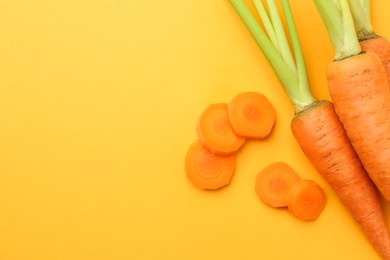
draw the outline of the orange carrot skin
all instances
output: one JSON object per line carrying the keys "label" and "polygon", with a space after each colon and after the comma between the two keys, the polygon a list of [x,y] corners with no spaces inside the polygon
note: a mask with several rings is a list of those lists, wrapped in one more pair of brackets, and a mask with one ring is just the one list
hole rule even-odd
{"label": "orange carrot skin", "polygon": [[331,96],[337,113],[346,130],[348,136],[369,175],[385,199],[390,202],[390,91],[385,70],[378,56],[371,52],[366,53],[351,57],[347,59],[330,63],[327,69],[327,74],[329,90]]}
{"label": "orange carrot skin", "polygon": [[291,123],[291,129],[297,141],[306,155],[335,192],[341,201],[361,228],[366,236],[380,254],[386,259],[390,259],[390,241],[385,219],[375,187],[365,171],[355,151],[352,146],[338,117],[331,102],[327,101],[319,101],[294,117]]}
{"label": "orange carrot skin", "polygon": [[380,36],[376,36],[376,37],[360,41],[360,43],[362,50],[367,51],[371,51],[378,55],[378,56],[382,62],[382,63],[385,68],[388,79],[390,79],[390,42],[387,38]]}

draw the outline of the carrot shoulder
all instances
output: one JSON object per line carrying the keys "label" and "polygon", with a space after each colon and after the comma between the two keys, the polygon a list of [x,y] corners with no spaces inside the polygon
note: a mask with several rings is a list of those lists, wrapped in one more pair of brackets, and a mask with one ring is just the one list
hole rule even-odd
{"label": "carrot shoulder", "polygon": [[286,201],[289,211],[295,216],[300,219],[305,221],[317,219],[324,207],[326,202],[326,198],[325,194],[320,186],[311,180],[299,180],[293,184],[286,197]]}
{"label": "carrot shoulder", "polygon": [[238,135],[248,138],[263,139],[269,135],[274,125],[276,116],[274,108],[265,96],[256,92],[245,92],[237,95],[228,103],[228,116],[234,131]]}
{"label": "carrot shoulder", "polygon": [[287,164],[283,162],[276,162],[267,166],[260,171],[257,175],[255,185],[255,189],[256,193],[262,202],[272,207],[286,207],[287,205],[286,198],[289,191],[294,183],[300,180],[300,178],[291,167]]}
{"label": "carrot shoulder", "polygon": [[235,134],[228,118],[227,105],[226,103],[216,103],[214,104],[210,104],[201,114],[198,121],[196,129],[198,134],[199,140],[204,146],[212,152],[216,154],[225,155],[231,154],[237,151],[244,144],[246,139]]}
{"label": "carrot shoulder", "polygon": [[360,45],[363,51],[371,51],[375,53],[380,59],[385,69],[388,79],[390,79],[390,41],[386,38],[382,36],[376,36],[376,37],[365,40],[360,41]]}
{"label": "carrot shoulder", "polygon": [[235,166],[235,155],[226,156],[213,154],[205,148],[197,141],[192,143],[187,152],[185,159],[185,168],[188,179],[197,187],[201,189],[218,189],[228,184],[229,183],[234,172]]}
{"label": "carrot shoulder", "polygon": [[387,76],[390,80],[390,42],[387,38],[382,35],[378,35],[374,30],[373,26],[371,22],[371,1],[363,1],[349,0],[349,3],[354,23],[354,26],[358,40],[359,40],[361,49],[364,51],[371,51],[375,53],[380,59],[382,63],[385,68]]}

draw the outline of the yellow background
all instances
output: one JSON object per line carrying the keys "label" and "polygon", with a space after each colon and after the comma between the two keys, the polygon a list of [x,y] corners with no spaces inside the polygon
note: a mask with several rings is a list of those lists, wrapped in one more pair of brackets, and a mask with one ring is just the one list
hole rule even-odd
{"label": "yellow background", "polygon": [[[377,255],[333,193],[303,154],[292,136],[289,125],[294,112],[291,104],[266,61],[227,0],[56,0],[7,0],[0,3],[0,260],[25,259],[255,259],[378,259]],[[266,141],[249,141],[238,154],[236,171],[230,186],[215,192],[197,190],[187,179],[184,170],[184,157],[188,147],[196,138],[195,125],[199,114],[210,103],[228,101],[241,91],[257,91],[266,95],[277,110],[277,121],[272,135]],[[254,177],[263,166],[276,161],[286,161],[304,178],[313,179],[324,188],[328,199],[325,209],[315,222],[302,222],[291,216],[287,210],[275,210],[261,203],[254,193]],[[291,0],[305,54],[314,95],[318,98],[328,98],[325,75],[326,65],[332,60],[333,51],[324,28],[311,0]],[[373,23],[378,33],[390,37],[389,14],[390,2],[383,0],[373,1]],[[390,213],[386,204],[386,213],[389,219]]]}

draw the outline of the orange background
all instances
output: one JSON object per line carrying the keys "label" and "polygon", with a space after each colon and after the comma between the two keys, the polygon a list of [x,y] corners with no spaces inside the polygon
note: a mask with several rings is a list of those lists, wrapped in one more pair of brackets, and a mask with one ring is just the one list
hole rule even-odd
{"label": "orange background", "polygon": [[[120,0],[14,0],[0,2],[0,260],[27,259],[264,259],[380,259],[347,212],[301,151],[291,133],[289,125],[294,113],[292,105],[262,54],[227,0],[178,0],[150,1]],[[210,103],[226,102],[243,91],[258,91],[267,96],[276,109],[277,121],[272,135],[265,141],[248,141],[238,155],[236,172],[229,186],[216,192],[198,190],[187,180],[184,170],[184,157],[188,147],[196,138],[195,125],[200,112]],[[260,202],[253,191],[255,176],[260,169],[274,161],[286,161],[304,178],[313,179],[323,187],[328,198],[326,207],[318,219],[312,222],[301,222],[284,210],[273,209]],[[316,98],[329,98],[326,85],[325,67],[333,58],[333,50],[312,0],[291,0],[307,63],[313,92]],[[389,19],[390,1],[372,1],[373,23],[377,33],[390,37]],[[390,216],[388,204],[385,213]]]}

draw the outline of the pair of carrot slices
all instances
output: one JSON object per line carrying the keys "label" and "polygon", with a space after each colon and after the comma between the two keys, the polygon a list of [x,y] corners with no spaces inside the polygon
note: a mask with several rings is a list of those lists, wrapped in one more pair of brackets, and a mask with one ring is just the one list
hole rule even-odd
{"label": "pair of carrot slices", "polygon": [[284,162],[275,162],[262,169],[258,174],[256,178],[255,190],[261,201],[270,206],[276,208],[282,208],[287,207],[291,214],[300,219],[306,221],[316,219],[322,211],[326,202],[326,197],[321,187],[313,181],[308,179],[301,179],[293,169],[289,165]]}
{"label": "pair of carrot slices", "polygon": [[196,128],[198,139],[188,149],[185,160],[185,167],[188,179],[197,187],[201,189],[218,189],[227,185],[230,181],[235,169],[236,161],[236,154],[248,138],[255,139],[264,139],[270,134],[276,118],[276,114],[274,108],[265,96],[256,92],[244,92],[237,95],[228,103],[220,103],[210,104],[201,114],[198,120]]}

